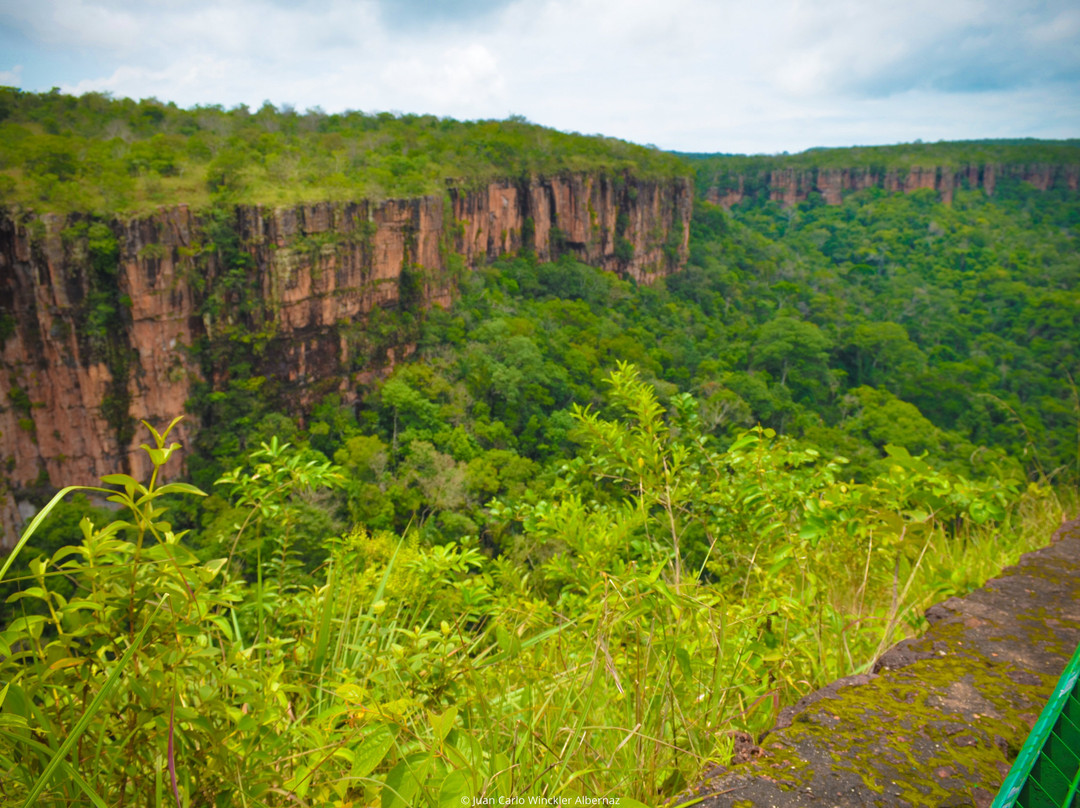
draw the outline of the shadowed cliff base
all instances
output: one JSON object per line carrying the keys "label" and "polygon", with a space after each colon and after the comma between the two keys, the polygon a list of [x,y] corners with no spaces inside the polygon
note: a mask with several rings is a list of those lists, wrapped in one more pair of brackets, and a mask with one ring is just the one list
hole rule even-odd
{"label": "shadowed cliff base", "polygon": [[741,762],[717,771],[695,791],[703,808],[850,806],[936,806],[952,808],[989,806],[1080,639],[1080,519],[1059,528],[1048,546],[1026,555],[980,589],[963,598],[952,598],[926,611],[931,627],[923,636],[903,641],[881,657],[872,673],[839,680],[782,712],[776,726],[755,745],[747,743],[735,753]]}

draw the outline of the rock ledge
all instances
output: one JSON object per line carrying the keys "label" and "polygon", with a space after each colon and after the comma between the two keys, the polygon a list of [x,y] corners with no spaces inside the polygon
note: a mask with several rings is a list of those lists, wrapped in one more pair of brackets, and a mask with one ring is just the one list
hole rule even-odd
{"label": "rock ledge", "polygon": [[923,636],[904,641],[884,654],[871,674],[846,678],[810,695],[782,714],[775,728],[761,740],[761,755],[713,776],[695,789],[702,808],[771,808],[935,806],[939,808],[988,807],[1080,639],[1080,519],[1063,525],[1048,546],[1023,556],[1019,563],[965,598],[952,598],[929,609],[926,616],[932,625]]}

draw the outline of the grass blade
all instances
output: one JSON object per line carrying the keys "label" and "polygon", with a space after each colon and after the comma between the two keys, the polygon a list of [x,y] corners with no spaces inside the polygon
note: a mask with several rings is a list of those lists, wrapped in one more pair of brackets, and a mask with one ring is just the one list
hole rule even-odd
{"label": "grass blade", "polygon": [[328,649],[331,626],[331,621],[336,601],[335,592],[335,578],[336,566],[331,559],[323,600],[321,617],[315,647],[313,665],[316,672],[321,672],[324,666]]}
{"label": "grass blade", "polygon": [[55,494],[52,498],[34,517],[20,539],[12,549],[0,570],[0,582],[6,573],[23,547],[55,506],[69,493],[80,490],[115,493],[111,490],[87,486],[67,486]]}
{"label": "grass blade", "polygon": [[175,683],[174,687],[170,709],[168,741],[167,750],[168,766],[172,788],[176,802],[178,808],[182,808],[182,805],[178,789],[175,759],[174,730],[175,730]]}

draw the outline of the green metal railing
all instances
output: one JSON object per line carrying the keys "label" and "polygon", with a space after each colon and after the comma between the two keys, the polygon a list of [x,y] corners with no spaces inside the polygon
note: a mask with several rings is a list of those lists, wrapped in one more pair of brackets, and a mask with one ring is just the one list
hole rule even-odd
{"label": "green metal railing", "polygon": [[1080,808],[1078,793],[1080,789],[1080,695],[1077,684],[1080,673],[1080,647],[1078,647],[1005,780],[991,808],[1069,808],[1074,805]]}

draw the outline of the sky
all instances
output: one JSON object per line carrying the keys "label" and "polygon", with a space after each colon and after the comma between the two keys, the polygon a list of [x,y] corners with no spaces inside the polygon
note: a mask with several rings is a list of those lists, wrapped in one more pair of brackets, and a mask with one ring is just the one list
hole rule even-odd
{"label": "sky", "polygon": [[469,119],[517,116],[562,130],[607,135],[678,151],[753,153],[797,152],[810,147],[1009,137],[1063,138],[1080,136],[1080,2],[1069,0],[588,0],[0,0],[0,83],[32,91],[107,92],[116,97],[156,98],[186,107],[211,104],[261,106],[264,101],[304,109],[415,112]]}

